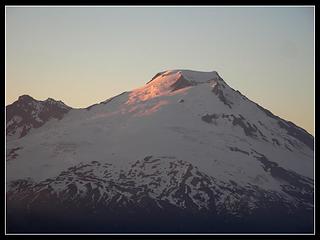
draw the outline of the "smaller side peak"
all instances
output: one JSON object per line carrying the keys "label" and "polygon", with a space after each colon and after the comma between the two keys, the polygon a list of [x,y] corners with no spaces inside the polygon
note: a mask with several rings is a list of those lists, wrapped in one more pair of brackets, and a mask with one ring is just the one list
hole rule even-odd
{"label": "smaller side peak", "polygon": [[58,103],[66,105],[60,100],[56,100],[52,98],[50,98],[50,97],[46,99],[45,102],[54,103]]}
{"label": "smaller side peak", "polygon": [[35,99],[30,96],[26,94],[19,96],[18,101],[32,101]]}
{"label": "smaller side peak", "polygon": [[56,100],[52,98],[48,97],[50,98],[47,98],[44,102],[44,103],[49,104],[57,105],[61,106],[65,108],[71,109],[71,107],[70,107],[60,100]]}
{"label": "smaller side peak", "polygon": [[56,99],[50,98],[48,98],[44,101],[49,102],[59,102],[55,100]]}

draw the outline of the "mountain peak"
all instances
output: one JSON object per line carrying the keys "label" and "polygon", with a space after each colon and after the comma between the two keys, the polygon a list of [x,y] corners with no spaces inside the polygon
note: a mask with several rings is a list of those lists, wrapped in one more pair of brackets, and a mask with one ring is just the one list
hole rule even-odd
{"label": "mountain peak", "polygon": [[169,94],[175,91],[188,87],[194,86],[199,84],[208,83],[216,81],[222,80],[216,71],[206,72],[195,71],[191,70],[177,69],[175,70],[169,70],[157,73],[146,85],[131,92],[128,103],[132,103],[141,101],[145,101],[152,98],[160,96]]}
{"label": "mountain peak", "polygon": [[207,82],[213,80],[217,80],[221,79],[218,73],[215,71],[208,72],[191,70],[183,69],[177,69],[173,70],[168,70],[157,73],[147,84],[149,84],[155,80],[160,78],[165,81],[168,77],[175,77],[177,78],[182,77],[189,81],[197,83],[202,83]]}
{"label": "mountain peak", "polygon": [[39,128],[52,118],[59,119],[59,120],[72,108],[68,106],[61,101],[57,101],[49,97],[46,101],[37,100],[26,94],[19,96],[18,100],[11,104],[6,107],[6,113],[7,121],[6,125],[7,129],[6,128],[7,135],[13,137],[13,139],[25,136],[31,128]]}
{"label": "mountain peak", "polygon": [[58,102],[54,99],[52,98],[48,98],[44,101],[49,102]]}
{"label": "mountain peak", "polygon": [[70,109],[70,107],[65,104],[65,103],[60,100],[56,100],[52,98],[48,98],[43,102],[51,104],[55,104],[61,106],[61,107]]}
{"label": "mountain peak", "polygon": [[[186,70],[169,70],[157,74],[149,83],[137,89],[116,96],[86,109],[70,110],[51,98],[43,101],[17,102],[6,107],[7,175],[7,207],[9,227],[20,232],[26,229],[32,232],[49,230],[42,223],[56,231],[74,232],[77,228],[84,232],[101,232],[142,231],[149,229],[153,232],[172,232],[187,228],[189,232],[211,231],[220,232],[246,232],[254,227],[254,231],[296,232],[313,230],[314,183],[314,138],[299,127],[276,116],[230,87],[215,71],[205,72]],[[138,219],[137,226],[129,219]],[[156,220],[150,226],[150,219]],[[168,222],[168,227],[161,225]],[[32,213],[37,213],[36,219]]]}
{"label": "mountain peak", "polygon": [[36,100],[30,96],[26,94],[19,96],[18,101],[31,101]]}

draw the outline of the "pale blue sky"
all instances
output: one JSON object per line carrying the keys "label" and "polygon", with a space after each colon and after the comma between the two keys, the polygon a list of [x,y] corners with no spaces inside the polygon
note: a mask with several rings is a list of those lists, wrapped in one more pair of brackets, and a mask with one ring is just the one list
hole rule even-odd
{"label": "pale blue sky", "polygon": [[160,7],[76,7],[6,7],[6,84],[7,104],[16,100],[20,94],[28,94],[40,100],[50,97],[60,100],[73,107],[85,107],[104,100],[119,93],[140,87],[152,78],[159,71],[179,68],[206,71],[216,70],[230,86],[240,91],[252,100],[267,108],[277,115],[297,124],[313,134],[314,128],[314,7]]}

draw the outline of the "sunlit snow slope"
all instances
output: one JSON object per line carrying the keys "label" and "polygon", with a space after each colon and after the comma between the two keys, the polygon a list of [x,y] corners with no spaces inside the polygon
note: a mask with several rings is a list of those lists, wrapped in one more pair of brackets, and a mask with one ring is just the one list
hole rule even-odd
{"label": "sunlit snow slope", "polygon": [[[7,201],[11,226],[10,231],[39,231],[39,226],[33,229],[28,225],[14,220],[14,215],[24,214],[36,222],[49,212],[55,215],[54,219],[65,220],[64,227],[55,225],[47,231],[73,231],[116,232],[130,231],[165,232],[198,232],[255,232],[313,232],[313,185],[314,161],[313,136],[294,124],[280,118],[247,98],[227,85],[217,72],[201,72],[186,70],[172,70],[159,73],[143,87],[119,95],[84,109],[72,109],[59,102],[58,108],[63,112],[58,118],[48,112],[45,123],[35,127],[29,124],[28,132],[17,136],[7,132]],[[13,106],[7,106],[7,129],[23,121],[24,117],[19,111],[8,114],[8,110]],[[144,216],[146,209],[159,220],[153,223],[143,218],[136,222],[130,222],[127,216]],[[63,208],[72,212],[68,215],[79,215],[75,224],[70,220]],[[85,215],[99,223],[92,226],[80,217]],[[122,216],[115,220],[113,210]],[[100,223],[110,221],[109,228]],[[194,224],[193,218],[204,224]],[[88,226],[79,230],[82,225]]]}

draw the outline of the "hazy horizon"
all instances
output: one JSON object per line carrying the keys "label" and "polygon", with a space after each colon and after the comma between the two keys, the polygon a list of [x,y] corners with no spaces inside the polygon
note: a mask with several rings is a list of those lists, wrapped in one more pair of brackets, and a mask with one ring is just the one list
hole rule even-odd
{"label": "hazy horizon", "polygon": [[187,69],[199,71],[217,71],[226,82],[230,86],[273,113],[302,127],[314,135],[314,7],[177,7],[80,7],[6,7],[6,105],[16,101],[20,95],[27,94],[39,100],[44,100],[50,97],[62,101],[73,108],[83,108],[105,100],[122,92],[141,87],[160,71],[172,69]]}

